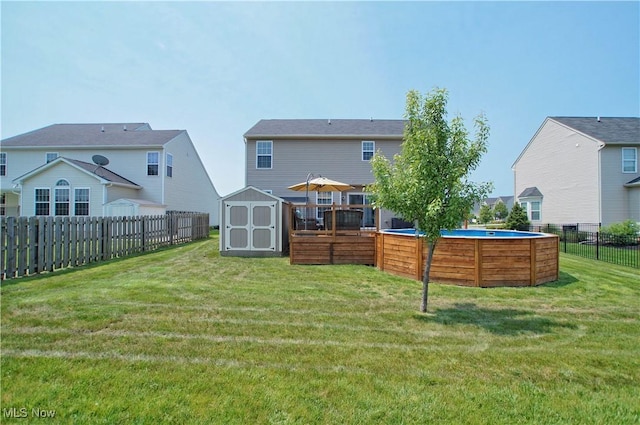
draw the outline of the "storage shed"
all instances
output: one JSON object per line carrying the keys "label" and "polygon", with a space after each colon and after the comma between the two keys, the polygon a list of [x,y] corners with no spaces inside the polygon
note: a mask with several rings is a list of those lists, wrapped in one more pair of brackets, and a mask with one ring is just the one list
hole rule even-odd
{"label": "storage shed", "polygon": [[220,243],[219,247],[221,256],[259,257],[281,256],[288,253],[288,236],[290,203],[280,198],[250,186],[221,198],[220,225]]}
{"label": "storage shed", "polygon": [[166,215],[166,205],[158,204],[151,201],[139,199],[120,198],[105,204],[105,216],[109,216],[113,217],[118,216],[145,216]]}

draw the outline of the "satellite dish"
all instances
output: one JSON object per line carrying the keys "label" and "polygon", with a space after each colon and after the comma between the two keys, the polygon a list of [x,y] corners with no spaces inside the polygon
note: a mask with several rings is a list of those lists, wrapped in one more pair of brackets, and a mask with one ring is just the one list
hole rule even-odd
{"label": "satellite dish", "polygon": [[92,156],[92,159],[95,164],[99,166],[104,166],[109,164],[109,160],[105,156],[99,155],[98,156],[97,154]]}

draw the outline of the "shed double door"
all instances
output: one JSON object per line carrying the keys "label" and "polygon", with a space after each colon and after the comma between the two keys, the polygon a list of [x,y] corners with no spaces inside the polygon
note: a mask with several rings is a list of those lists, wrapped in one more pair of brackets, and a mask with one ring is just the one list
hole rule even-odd
{"label": "shed double door", "polygon": [[225,204],[226,213],[225,240],[225,250],[271,251],[276,251],[276,210],[277,202],[273,201],[256,201],[252,202],[240,201],[227,201]]}

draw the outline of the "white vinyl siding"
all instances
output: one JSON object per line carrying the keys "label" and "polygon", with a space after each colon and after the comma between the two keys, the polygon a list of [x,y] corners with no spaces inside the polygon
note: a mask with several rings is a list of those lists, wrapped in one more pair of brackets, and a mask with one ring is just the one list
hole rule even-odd
{"label": "white vinyl siding", "polygon": [[256,169],[272,169],[273,151],[273,141],[256,141]]}
{"label": "white vinyl siding", "polygon": [[375,150],[375,141],[362,141],[362,160],[364,161],[368,161],[373,157]]}
{"label": "white vinyl siding", "polygon": [[637,173],[637,148],[622,148],[622,173]]}
{"label": "white vinyl siding", "polygon": [[513,167],[514,171],[514,194],[517,198],[526,188],[535,187],[545,196],[540,206],[540,219],[547,223],[600,223],[599,204],[599,178],[606,175],[605,167],[601,173],[598,168],[599,158],[599,147],[598,143],[548,118],[540,128]]}

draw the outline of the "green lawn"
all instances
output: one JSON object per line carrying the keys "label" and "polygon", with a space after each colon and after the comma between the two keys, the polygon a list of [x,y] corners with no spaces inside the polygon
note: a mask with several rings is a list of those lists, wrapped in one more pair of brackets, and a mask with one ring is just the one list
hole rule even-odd
{"label": "green lawn", "polygon": [[141,256],[44,276],[5,282],[1,290],[1,390],[3,423],[27,423],[39,413],[55,417],[42,423],[225,424],[421,424],[430,423],[477,424],[640,424],[640,280],[638,270],[562,255],[560,282],[533,288],[480,289],[431,284],[429,314],[418,313],[422,283],[385,274],[369,266],[290,266],[287,258],[265,259],[220,258],[217,237]]}

